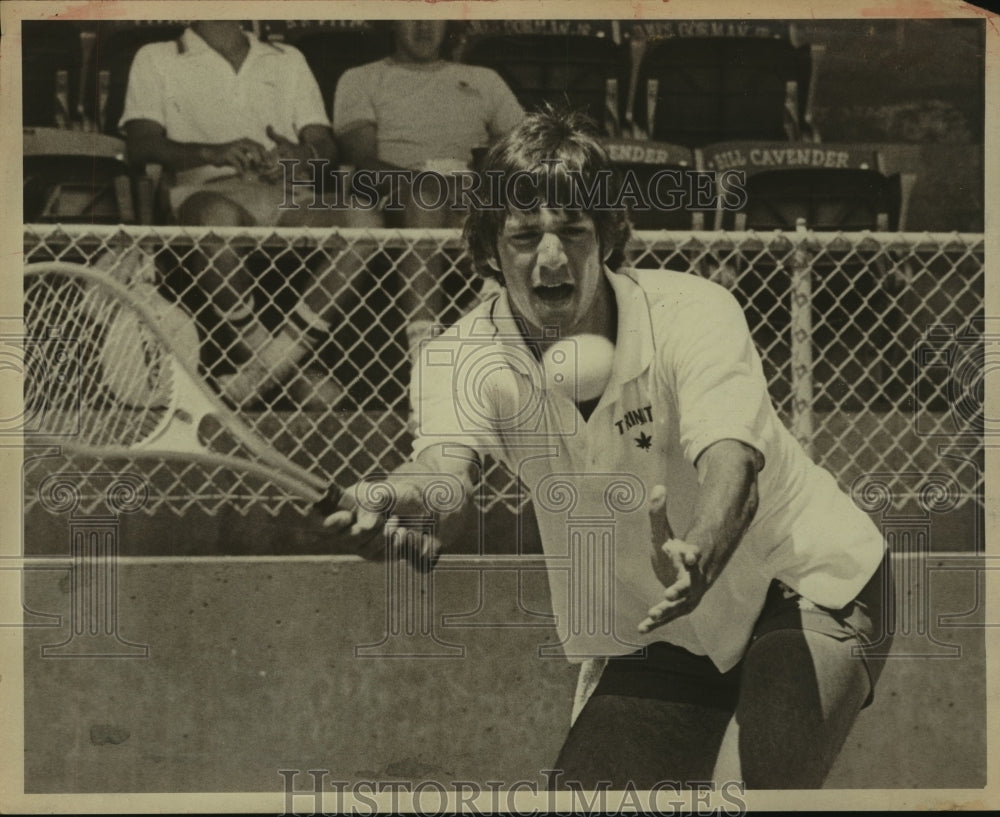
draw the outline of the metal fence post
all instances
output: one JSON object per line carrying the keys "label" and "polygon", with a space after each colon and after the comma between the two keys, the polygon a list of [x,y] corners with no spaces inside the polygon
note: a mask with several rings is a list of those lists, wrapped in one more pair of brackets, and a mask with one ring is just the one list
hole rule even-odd
{"label": "metal fence post", "polygon": [[796,226],[795,247],[791,256],[790,315],[791,380],[792,388],[792,432],[809,456],[813,457],[813,385],[811,253],[806,245],[808,234],[804,219],[799,218]]}

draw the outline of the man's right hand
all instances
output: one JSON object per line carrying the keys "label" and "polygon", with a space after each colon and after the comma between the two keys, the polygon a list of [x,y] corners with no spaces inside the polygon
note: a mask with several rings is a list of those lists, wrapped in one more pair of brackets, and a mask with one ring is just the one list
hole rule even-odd
{"label": "man's right hand", "polygon": [[[324,519],[323,526],[331,529],[346,538],[348,550],[368,560],[405,559],[418,570],[431,570],[440,554],[441,544],[438,538],[426,531],[436,529],[438,520],[425,501],[425,491],[435,478],[429,476],[396,472],[381,480],[360,482],[345,491],[340,501],[338,510]],[[423,520],[434,520],[429,524]]]}
{"label": "man's right hand", "polygon": [[217,166],[230,166],[235,168],[241,173],[262,169],[268,165],[268,151],[264,146],[251,139],[243,138],[231,142],[209,145],[204,148],[204,157],[207,163]]}

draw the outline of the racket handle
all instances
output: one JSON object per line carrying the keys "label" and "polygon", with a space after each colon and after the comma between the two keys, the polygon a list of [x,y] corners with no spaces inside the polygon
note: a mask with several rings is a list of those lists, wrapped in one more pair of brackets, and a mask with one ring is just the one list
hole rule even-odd
{"label": "racket handle", "polygon": [[324,517],[329,515],[339,510],[339,502],[343,494],[342,490],[336,486],[331,484],[329,487],[325,496],[313,505],[314,509]]}

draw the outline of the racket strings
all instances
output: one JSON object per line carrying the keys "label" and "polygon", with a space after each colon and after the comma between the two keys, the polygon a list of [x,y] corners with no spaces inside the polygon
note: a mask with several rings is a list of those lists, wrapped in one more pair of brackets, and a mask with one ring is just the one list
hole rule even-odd
{"label": "racket strings", "polygon": [[25,321],[30,337],[51,340],[55,343],[33,343],[34,358],[27,369],[25,392],[26,409],[39,419],[39,430],[47,436],[60,437],[72,436],[76,444],[96,446],[135,446],[151,436],[161,424],[169,408],[173,375],[164,346],[139,314],[95,285],[54,273],[29,276],[26,280],[25,301]]}

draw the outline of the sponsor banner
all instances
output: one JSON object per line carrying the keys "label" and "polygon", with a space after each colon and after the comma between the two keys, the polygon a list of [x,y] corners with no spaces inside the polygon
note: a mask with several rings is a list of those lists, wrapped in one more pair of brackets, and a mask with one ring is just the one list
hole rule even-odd
{"label": "sponsor banner", "polygon": [[664,142],[618,138],[606,138],[601,140],[613,161],[618,164],[635,164],[685,166],[693,167],[695,162],[692,151],[685,147]]}
{"label": "sponsor banner", "polygon": [[831,144],[764,142],[732,142],[709,145],[701,149],[705,168],[712,170],[740,169],[751,173],[779,168],[814,168],[841,169],[846,168],[878,170],[877,154],[870,149],[846,144]]}
{"label": "sponsor banner", "polygon": [[609,20],[551,20],[510,19],[506,20],[476,20],[468,21],[466,30],[470,36],[491,35],[566,35],[604,37],[610,38],[614,36],[613,30],[615,23]]}
{"label": "sponsor banner", "polygon": [[757,38],[790,40],[790,24],[784,21],[768,20],[630,20],[620,22],[622,36],[629,36],[636,31],[650,38],[664,39],[719,38],[746,39]]}

